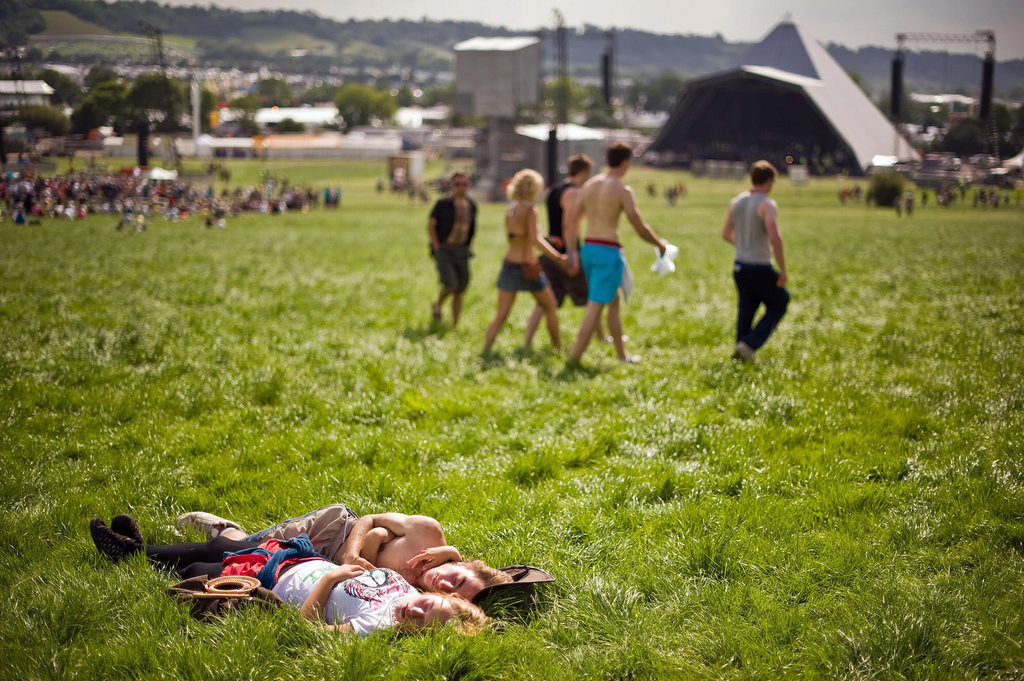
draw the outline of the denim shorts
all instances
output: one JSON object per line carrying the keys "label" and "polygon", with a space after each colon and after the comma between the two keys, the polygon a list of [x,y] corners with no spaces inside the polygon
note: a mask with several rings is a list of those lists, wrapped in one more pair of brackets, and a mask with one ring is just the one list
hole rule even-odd
{"label": "denim shorts", "polygon": [[497,289],[505,291],[518,291],[539,292],[550,286],[546,275],[541,271],[539,279],[532,281],[528,281],[523,275],[521,267],[518,263],[512,263],[504,260],[497,281]]}

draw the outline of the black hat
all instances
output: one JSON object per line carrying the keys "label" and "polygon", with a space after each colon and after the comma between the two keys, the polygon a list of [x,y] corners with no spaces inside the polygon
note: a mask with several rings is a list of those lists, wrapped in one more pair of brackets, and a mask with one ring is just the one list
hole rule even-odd
{"label": "black hat", "polygon": [[498,594],[521,597],[531,594],[535,584],[542,583],[554,582],[555,578],[548,573],[538,568],[525,565],[513,565],[499,569],[512,577],[512,581],[488,586],[484,588],[473,597],[472,601],[478,604],[493,595]]}

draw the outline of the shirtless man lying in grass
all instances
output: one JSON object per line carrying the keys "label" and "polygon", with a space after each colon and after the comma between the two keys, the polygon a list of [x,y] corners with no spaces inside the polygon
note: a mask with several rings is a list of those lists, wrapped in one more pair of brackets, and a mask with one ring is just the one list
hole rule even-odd
{"label": "shirtless man lying in grass", "polygon": [[392,513],[371,514],[360,517],[343,504],[334,504],[283,522],[247,536],[237,523],[208,513],[192,512],[180,515],[176,523],[181,527],[191,527],[204,530],[209,538],[220,536],[230,539],[260,542],[269,539],[292,539],[303,533],[309,536],[315,550],[338,564],[357,565],[367,569],[378,567],[392,569],[420,590],[459,594],[470,601],[485,587],[511,582],[511,576],[478,560],[465,561],[457,549],[447,544],[441,525],[436,519],[427,516]]}
{"label": "shirtless man lying in grass", "polygon": [[135,519],[123,514],[114,517],[109,528],[98,516],[90,522],[90,532],[97,549],[114,563],[119,563],[140,552],[154,564],[188,578],[203,576],[214,578],[223,576],[252,578],[286,602],[295,605],[306,620],[322,623],[333,631],[367,635],[377,630],[393,628],[409,633],[451,624],[458,633],[474,636],[487,626],[488,618],[480,608],[458,594],[420,593],[396,572],[382,568],[367,569],[359,565],[336,565],[316,553],[306,536],[285,540],[270,539],[260,542],[230,539],[222,534],[202,542],[161,545],[147,544]]}

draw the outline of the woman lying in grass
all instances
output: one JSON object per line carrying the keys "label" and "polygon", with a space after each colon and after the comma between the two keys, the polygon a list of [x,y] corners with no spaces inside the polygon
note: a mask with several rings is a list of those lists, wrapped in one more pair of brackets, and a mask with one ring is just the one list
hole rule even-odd
{"label": "woman lying in grass", "polygon": [[396,572],[383,568],[366,569],[355,565],[337,565],[316,553],[306,535],[287,540],[272,539],[259,543],[217,537],[205,542],[164,545],[146,545],[136,521],[128,515],[115,516],[109,528],[99,517],[90,522],[90,532],[97,550],[116,563],[140,551],[159,566],[172,570],[185,577],[252,576],[285,601],[297,606],[307,620],[325,623],[331,630],[366,635],[378,630],[392,628],[408,633],[451,623],[460,634],[475,635],[487,625],[488,619],[482,610],[456,594],[420,593]]}
{"label": "woman lying in grass", "polygon": [[202,529],[210,539],[221,536],[225,538],[258,543],[270,539],[291,539],[306,533],[316,551],[337,564],[359,565],[367,569],[381,567],[393,570],[419,590],[456,593],[471,601],[487,587],[511,582],[510,576],[477,560],[465,561],[456,548],[448,544],[441,526],[437,520],[427,516],[396,513],[380,513],[357,516],[348,506],[339,503],[322,507],[299,517],[289,519],[248,536],[236,522],[205,512],[187,512],[177,519],[178,526]]}

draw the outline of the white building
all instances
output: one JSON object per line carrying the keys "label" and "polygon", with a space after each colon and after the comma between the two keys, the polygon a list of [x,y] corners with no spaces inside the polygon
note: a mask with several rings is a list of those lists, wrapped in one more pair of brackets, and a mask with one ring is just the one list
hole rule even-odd
{"label": "white building", "polygon": [[20,80],[16,81],[0,80],[0,109],[14,109],[23,106],[45,106],[51,104],[51,97],[54,93],[54,89],[43,80]]}

